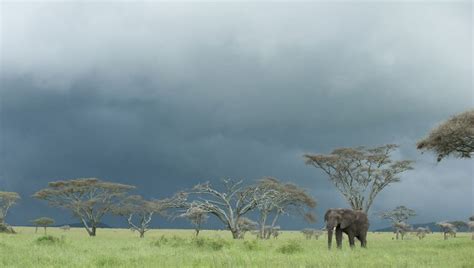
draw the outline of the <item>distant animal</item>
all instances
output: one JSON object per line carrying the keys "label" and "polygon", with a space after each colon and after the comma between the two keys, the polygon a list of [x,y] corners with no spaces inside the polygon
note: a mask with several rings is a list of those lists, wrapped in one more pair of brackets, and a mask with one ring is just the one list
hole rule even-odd
{"label": "distant animal", "polygon": [[430,231],[429,227],[419,227],[415,230],[416,232],[416,236],[420,239],[418,240],[422,240],[426,235],[426,234],[431,233],[431,229]]}
{"label": "distant animal", "polygon": [[58,228],[62,230],[65,231],[69,231],[71,227],[68,225],[64,225]]}
{"label": "distant animal", "polygon": [[466,224],[468,224],[468,228],[472,233],[471,239],[474,240],[474,216],[472,216],[468,219],[471,220]]}
{"label": "distant animal", "polygon": [[441,232],[442,230],[444,236],[444,240],[446,240],[448,239],[448,235],[452,237],[456,237],[456,232],[457,230],[453,224],[446,222],[440,222],[435,225],[437,225],[441,228]]}
{"label": "distant animal", "polygon": [[397,241],[399,239],[399,235],[401,236],[401,240],[403,240],[405,236],[406,233],[411,231],[412,229],[412,227],[408,224],[404,222],[395,222],[393,226],[395,230],[394,232],[396,233],[396,237]]}
{"label": "distant animal", "polygon": [[[265,226],[264,229],[264,239],[269,239],[271,237],[275,238],[275,239],[279,237],[280,232],[279,232],[281,228],[279,227],[281,226]],[[260,236],[260,233],[258,233],[257,236]]]}
{"label": "distant animal", "polygon": [[332,236],[335,229],[336,237],[337,248],[342,248],[342,233],[346,233],[348,235],[351,248],[355,246],[354,242],[354,238],[357,238],[361,242],[361,247],[367,247],[367,242],[366,238],[368,229],[370,224],[366,213],[360,210],[345,209],[340,208],[336,209],[331,209],[327,210],[325,214],[324,219],[326,223],[326,229],[328,232],[328,247],[330,250],[332,243]]}
{"label": "distant animal", "polygon": [[317,241],[319,239],[319,235],[320,236],[324,233],[322,232],[324,231],[310,228],[304,228],[306,229],[302,229],[301,232],[304,236],[308,240],[314,237]]}

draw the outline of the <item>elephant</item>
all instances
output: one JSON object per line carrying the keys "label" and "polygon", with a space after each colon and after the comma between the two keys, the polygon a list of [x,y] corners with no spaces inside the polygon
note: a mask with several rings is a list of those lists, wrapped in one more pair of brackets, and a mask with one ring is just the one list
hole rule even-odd
{"label": "elephant", "polygon": [[324,217],[326,224],[326,229],[328,232],[328,248],[331,249],[333,231],[335,230],[336,234],[336,238],[337,248],[342,248],[342,234],[343,232],[347,234],[349,239],[349,243],[352,249],[354,246],[354,238],[357,238],[360,242],[362,247],[366,248],[367,244],[366,238],[369,225],[369,221],[366,213],[360,210],[345,209],[340,208],[336,209],[331,209],[327,210]]}

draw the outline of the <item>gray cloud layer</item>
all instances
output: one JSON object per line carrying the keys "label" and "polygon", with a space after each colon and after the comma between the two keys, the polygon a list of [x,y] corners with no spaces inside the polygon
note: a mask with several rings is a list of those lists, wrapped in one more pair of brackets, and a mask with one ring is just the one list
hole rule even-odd
{"label": "gray cloud layer", "polygon": [[[346,205],[322,173],[304,165],[301,155],[306,152],[328,152],[335,147],[395,143],[403,145],[394,157],[418,160],[414,170],[403,175],[402,182],[381,193],[372,212],[404,204],[419,211],[418,221],[464,219],[473,212],[472,161],[448,160],[436,165],[433,155],[421,155],[414,148],[414,143],[439,121],[473,106],[472,83],[472,47],[471,3],[454,4],[438,3],[404,4],[400,3],[330,4],[316,3],[208,4],[172,3],[2,4],[0,188],[21,192],[24,198],[11,216],[13,222],[24,223],[35,216],[58,212],[28,198],[33,192],[53,179],[93,176],[138,185],[138,192],[148,196],[161,197],[204,180],[214,180],[229,176],[251,180],[267,175],[294,181],[310,189],[319,201],[319,213],[329,207]],[[374,217],[373,226],[381,224]],[[295,228],[303,223],[288,225]]]}

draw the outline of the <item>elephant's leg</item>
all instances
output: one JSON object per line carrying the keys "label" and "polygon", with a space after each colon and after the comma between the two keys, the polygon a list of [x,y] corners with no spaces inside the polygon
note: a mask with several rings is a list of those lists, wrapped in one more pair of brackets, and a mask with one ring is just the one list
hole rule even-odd
{"label": "elephant's leg", "polygon": [[353,248],[354,248],[355,244],[355,239],[354,239],[355,237],[353,233],[351,232],[348,233],[350,247]]}
{"label": "elephant's leg", "polygon": [[358,236],[358,240],[359,239],[361,243],[361,247],[366,248],[367,246],[367,242],[366,238],[367,236],[367,232],[363,232]]}
{"label": "elephant's leg", "polygon": [[342,231],[338,226],[336,229],[336,238],[337,248],[342,248]]}

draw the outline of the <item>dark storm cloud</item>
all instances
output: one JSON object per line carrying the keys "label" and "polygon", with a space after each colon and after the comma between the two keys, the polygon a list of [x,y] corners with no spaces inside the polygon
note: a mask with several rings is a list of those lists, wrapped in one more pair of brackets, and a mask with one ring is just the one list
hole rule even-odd
{"label": "dark storm cloud", "polygon": [[421,211],[419,221],[441,220],[446,217],[463,219],[472,212],[472,162],[449,160],[435,166],[433,155],[420,155],[413,146],[435,123],[472,106],[471,68],[471,16],[469,3],[445,4],[324,4],[320,3],[206,4],[135,3],[131,4],[5,4],[2,12],[1,167],[0,187],[20,192],[24,197],[21,205],[12,213],[12,221],[21,223],[35,216],[54,212],[27,197],[53,179],[93,176],[137,185],[139,193],[160,198],[204,180],[215,180],[226,176],[251,180],[267,175],[294,181],[310,189],[319,201],[319,212],[331,206],[346,206],[322,173],[304,165],[301,155],[306,152],[328,152],[334,147],[394,143],[403,145],[394,157],[417,159],[415,170],[406,173],[401,182],[382,193],[373,208],[374,212],[392,207],[402,203]]}

